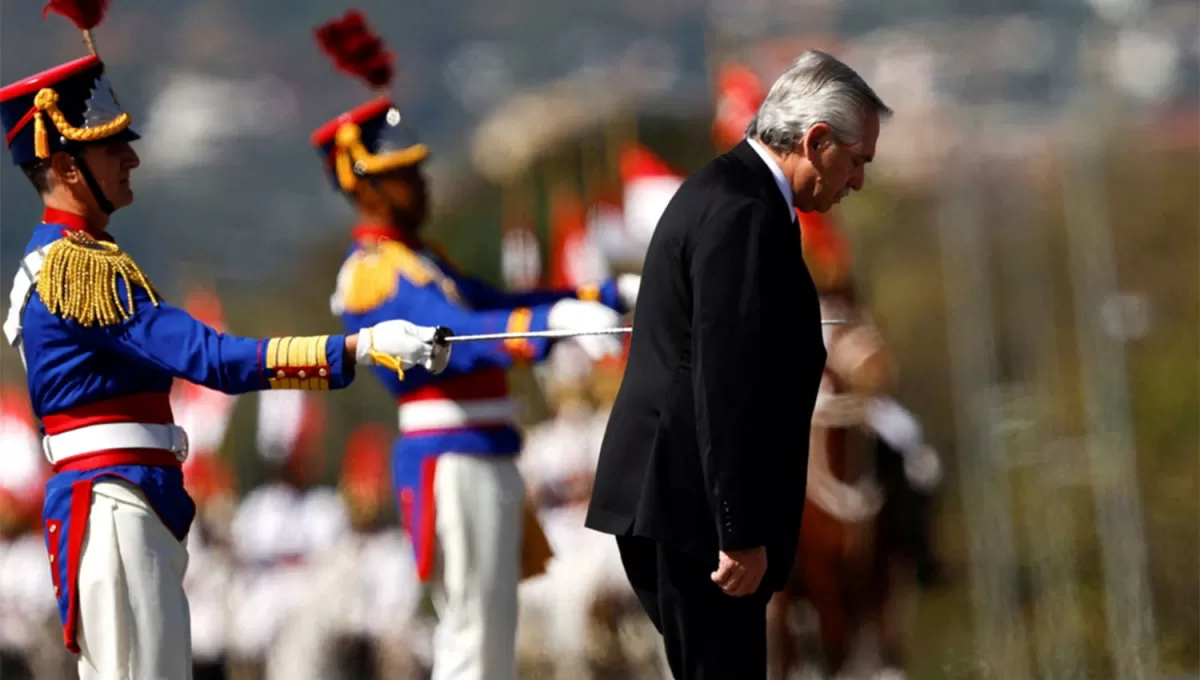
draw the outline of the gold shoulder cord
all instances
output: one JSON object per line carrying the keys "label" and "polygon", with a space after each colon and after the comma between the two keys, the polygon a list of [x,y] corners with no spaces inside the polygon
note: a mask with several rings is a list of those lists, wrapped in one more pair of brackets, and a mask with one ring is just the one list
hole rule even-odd
{"label": "gold shoulder cord", "polygon": [[[152,303],[157,307],[158,297],[153,286],[131,257],[115,244],[96,240],[82,231],[73,231],[49,246],[37,284],[37,293],[52,314],[75,321],[84,326],[109,326],[130,319],[134,313],[133,286],[137,285],[146,290]],[[119,295],[118,280],[125,284],[127,295],[127,305],[122,306]]]}

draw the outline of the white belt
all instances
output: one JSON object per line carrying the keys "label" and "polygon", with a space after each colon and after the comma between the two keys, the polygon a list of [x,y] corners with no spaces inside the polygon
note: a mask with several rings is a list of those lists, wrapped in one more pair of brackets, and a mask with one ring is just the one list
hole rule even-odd
{"label": "white belt", "polygon": [[182,463],[187,459],[189,445],[186,431],[177,425],[169,424],[125,423],[107,423],[88,426],[43,438],[43,449],[46,459],[53,465],[78,456],[114,449],[149,449],[169,451]]}
{"label": "white belt", "polygon": [[514,422],[516,413],[515,405],[508,397],[488,399],[458,402],[445,399],[426,400],[411,402],[400,406],[398,414],[400,432],[408,432],[462,428],[474,425],[491,425]]}

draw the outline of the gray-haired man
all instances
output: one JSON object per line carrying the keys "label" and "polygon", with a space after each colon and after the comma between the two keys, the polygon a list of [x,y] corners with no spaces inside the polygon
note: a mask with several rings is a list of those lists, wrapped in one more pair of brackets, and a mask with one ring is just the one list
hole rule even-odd
{"label": "gray-haired man", "polygon": [[766,677],[765,608],[771,593],[783,586],[794,560],[804,496],[810,423],[825,357],[816,291],[804,263],[793,210],[826,212],[846,194],[863,187],[865,165],[872,160],[881,120],[891,111],[853,70],[825,53],[810,50],[799,57],[772,87],[747,131],[747,139],[691,176],[678,190],[659,221],[647,253],[628,368],[605,435],[586,526],[616,536],[626,571],[638,597],[665,639],[669,662],[676,679]]}

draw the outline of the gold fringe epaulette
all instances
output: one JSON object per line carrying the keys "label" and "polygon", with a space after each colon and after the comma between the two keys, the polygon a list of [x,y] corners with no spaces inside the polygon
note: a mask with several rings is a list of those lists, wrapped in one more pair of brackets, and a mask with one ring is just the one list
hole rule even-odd
{"label": "gold fringe epaulette", "polygon": [[387,239],[366,245],[349,258],[343,267],[339,284],[344,311],[356,314],[369,312],[397,294],[400,275],[417,287],[426,286],[433,278],[428,266],[410,249],[402,244]]}
{"label": "gold fringe epaulette", "polygon": [[[97,240],[82,231],[72,231],[49,246],[37,283],[37,293],[51,313],[77,322],[84,326],[103,326],[114,325],[131,318],[134,313],[133,286],[139,286],[146,290],[153,305],[158,305],[158,296],[153,286],[130,256],[113,243]],[[127,303],[123,306],[119,294],[118,281],[125,283]]]}

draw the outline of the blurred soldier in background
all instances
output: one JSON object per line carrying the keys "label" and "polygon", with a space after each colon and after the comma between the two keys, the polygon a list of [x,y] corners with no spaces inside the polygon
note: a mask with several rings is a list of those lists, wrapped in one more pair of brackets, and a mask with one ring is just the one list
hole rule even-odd
{"label": "blurred soldier in background", "polygon": [[625,581],[617,548],[601,534],[585,529],[584,522],[604,426],[598,426],[595,407],[591,399],[592,361],[576,342],[558,343],[544,367],[542,385],[552,412],[551,418],[533,427],[528,433],[520,461],[522,474],[554,553],[546,572],[521,584],[522,626],[529,622],[531,631],[523,631],[524,649],[537,646],[560,678],[589,678],[599,668],[619,662],[622,652],[619,639],[613,634],[620,609],[610,598],[614,591],[625,594],[636,608],[636,599]]}
{"label": "blurred soldier in background", "polygon": [[[799,212],[805,260],[821,298],[823,317],[852,320],[851,326],[824,328],[829,359],[813,417],[813,431],[801,541],[792,586],[772,600],[773,676],[784,678],[797,660],[788,622],[790,607],[804,597],[816,607],[822,657],[828,673],[849,673],[858,660],[853,657],[854,646],[867,633],[878,636],[882,677],[901,677],[903,664],[902,638],[898,619],[897,561],[910,554],[904,497],[890,495],[900,490],[894,478],[885,487],[879,471],[903,467],[908,483],[928,493],[941,477],[937,455],[924,442],[916,419],[885,394],[894,380],[895,367],[853,284],[849,248],[828,216]],[[854,438],[863,435],[880,443],[868,446]]]}
{"label": "blurred soldier in background", "polygon": [[219,680],[225,678],[232,631],[236,577],[236,563],[230,539],[231,522],[236,505],[232,471],[216,452],[191,457],[185,475],[185,488],[196,504],[198,514],[187,539],[189,562],[183,585],[189,601],[195,680]]}
{"label": "blurred soldier in background", "polygon": [[264,482],[249,492],[238,507],[232,526],[233,545],[238,564],[238,590],[234,637],[240,658],[263,662],[268,678],[299,677],[293,672],[314,672],[309,662],[313,651],[307,643],[295,641],[296,612],[309,590],[314,557],[333,544],[339,533],[345,530],[344,514],[334,488],[316,484],[324,465],[325,404],[316,397],[301,392],[259,394],[257,449],[266,467]]}
{"label": "blurred soldier in background", "polygon": [[312,669],[317,677],[368,680],[374,678],[417,679],[428,668],[427,629],[417,612],[422,592],[415,573],[411,544],[393,520],[393,504],[389,474],[391,439],[390,429],[373,423],[356,428],[347,442],[339,483],[339,493],[346,519],[345,527],[334,539],[334,543],[314,558],[311,580],[296,616],[298,624],[313,630],[309,643],[320,650],[320,662]]}
{"label": "blurred soldier in background", "polygon": [[[547,557],[545,539],[523,499],[525,490],[514,460],[521,446],[505,370],[515,364],[543,359],[553,344],[543,338],[470,343],[457,347],[445,376],[436,377],[385,370],[376,373],[399,403],[399,437],[394,448],[392,471],[405,527],[413,541],[419,580],[431,583],[439,617],[433,649],[435,680],[509,680],[515,677],[515,631],[517,619],[517,585],[523,573],[540,572]],[[461,334],[558,329],[592,330],[615,327],[634,301],[639,279],[628,277],[578,289],[506,294],[457,270],[422,240],[421,229],[427,215],[427,189],[421,166],[428,154],[385,91],[392,77],[391,56],[353,10],[317,30],[318,41],[340,69],[367,82],[382,95],[317,128],[311,139],[335,188],[350,199],[358,214],[351,249],[339,274],[330,307],[347,327],[401,317],[432,320]],[[596,357],[619,353],[620,341],[606,335],[579,341]]]}

